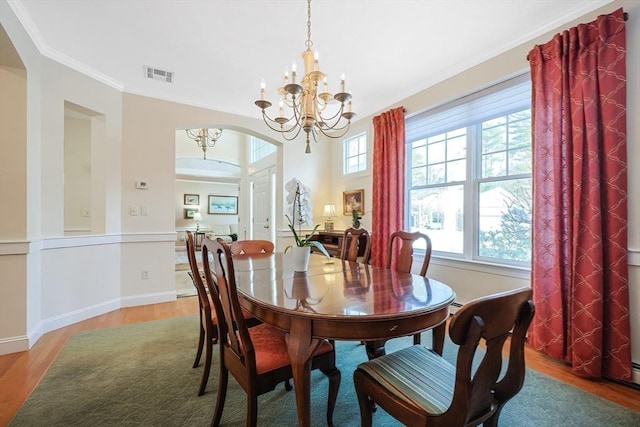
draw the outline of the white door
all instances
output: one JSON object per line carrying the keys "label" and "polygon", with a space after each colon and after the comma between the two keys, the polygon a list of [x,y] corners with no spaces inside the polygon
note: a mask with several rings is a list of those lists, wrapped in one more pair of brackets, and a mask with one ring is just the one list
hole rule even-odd
{"label": "white door", "polygon": [[256,239],[269,240],[274,241],[274,230],[272,224],[273,220],[272,215],[272,207],[275,205],[272,196],[273,192],[271,186],[270,174],[269,170],[262,170],[251,177],[252,202],[251,238]]}

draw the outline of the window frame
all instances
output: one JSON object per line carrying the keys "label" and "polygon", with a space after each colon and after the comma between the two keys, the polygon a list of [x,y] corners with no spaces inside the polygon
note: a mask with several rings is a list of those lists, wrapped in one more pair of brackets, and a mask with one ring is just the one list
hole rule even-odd
{"label": "window frame", "polygon": [[[276,152],[277,148],[274,144],[252,135],[250,135],[249,146],[249,164],[253,164]],[[257,153],[261,153],[261,157],[256,158]],[[266,145],[267,146],[273,147],[266,150],[265,149]],[[257,144],[261,144],[258,147]],[[265,151],[267,151],[266,155]]]}
{"label": "window frame", "polygon": [[[354,176],[366,174],[368,170],[368,151],[369,153],[368,144],[367,132],[362,132],[344,139],[342,145],[342,176]],[[349,145],[351,141],[358,139],[364,138],[364,151],[361,152],[359,148],[356,155],[349,155]],[[363,168],[356,171],[348,171],[348,160],[355,157],[360,157],[364,157]],[[360,147],[360,144],[357,145]]]}
{"label": "window frame", "polygon": [[[413,190],[435,188],[444,188],[454,185],[461,185],[464,192],[463,199],[463,220],[462,249],[461,253],[433,249],[433,255],[438,257],[502,267],[522,269],[530,269],[531,261],[522,261],[484,256],[480,256],[480,190],[482,183],[490,182],[509,181],[525,178],[532,179],[532,165],[529,172],[509,175],[507,169],[504,176],[482,177],[482,123],[497,117],[506,117],[514,113],[531,109],[530,94],[528,100],[528,107],[523,108],[523,102],[515,103],[512,108],[508,107],[509,102],[505,102],[506,108],[499,109],[499,114],[493,117],[475,118],[462,126],[453,119],[449,128],[445,119],[436,124],[440,126],[435,132],[426,132],[427,126],[417,132],[412,133],[407,126],[406,150],[405,195],[406,200],[404,216],[405,229],[412,229],[411,220],[412,207],[410,196]],[[465,181],[451,181],[445,176],[444,181],[436,184],[429,184],[427,179],[423,185],[413,186],[412,177],[413,167],[412,144],[424,138],[428,146],[428,138],[451,132],[465,127],[466,132]],[[470,95],[444,104],[430,111],[417,114],[426,117],[430,114],[444,113],[488,96],[502,92],[517,86],[523,88],[530,79],[530,73],[526,73]],[[508,169],[509,151],[508,144],[505,150],[507,158],[505,165]],[[423,125],[415,124],[416,129]],[[424,164],[429,165],[428,157]],[[429,230],[420,229],[428,234]],[[528,149],[532,149],[530,140]]]}

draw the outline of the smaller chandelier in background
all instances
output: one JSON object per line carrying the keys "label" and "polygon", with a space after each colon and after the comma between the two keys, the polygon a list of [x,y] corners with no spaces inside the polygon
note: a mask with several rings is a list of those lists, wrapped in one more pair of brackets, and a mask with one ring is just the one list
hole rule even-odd
{"label": "smaller chandelier in background", "polygon": [[[317,143],[317,136],[321,134],[330,138],[340,138],[346,134],[349,129],[351,120],[356,114],[351,111],[351,94],[345,91],[345,78],[342,74],[339,93],[331,94],[328,89],[327,76],[319,69],[318,53],[311,50],[313,43],[311,39],[311,0],[307,0],[307,39],[305,43],[307,48],[302,54],[304,66],[304,74],[301,80],[297,81],[297,64],[293,62],[291,70],[291,80],[287,71],[285,71],[283,86],[278,89],[280,95],[278,116],[271,118],[265,110],[273,104],[264,98],[266,85],[263,78],[260,87],[260,99],[254,102],[261,109],[263,119],[269,128],[282,134],[285,140],[294,140],[299,134],[302,129],[306,135],[306,146],[305,153],[312,152],[309,145],[310,134]],[[285,108],[291,109],[290,113],[285,114]],[[334,104],[335,109],[329,105]]]}
{"label": "smaller chandelier in background", "polygon": [[202,128],[200,129],[187,129],[186,133],[188,137],[196,141],[198,147],[202,149],[204,158],[206,161],[206,153],[208,148],[213,148],[220,137],[221,137],[223,130],[214,128],[210,129]]}

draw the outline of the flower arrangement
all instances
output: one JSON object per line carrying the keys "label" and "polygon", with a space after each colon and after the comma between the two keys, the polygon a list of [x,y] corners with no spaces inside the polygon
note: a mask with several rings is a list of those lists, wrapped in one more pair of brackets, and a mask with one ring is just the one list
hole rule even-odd
{"label": "flower arrangement", "polygon": [[[315,247],[323,253],[326,257],[330,256],[320,241],[312,240],[311,239],[316,232],[320,224],[316,224],[310,234],[302,235],[301,226],[306,224],[309,220],[306,218],[308,210],[304,209],[307,207],[303,200],[303,196],[300,189],[300,183],[296,183],[295,190],[292,202],[292,216],[286,215],[288,226],[294,237],[296,246],[301,247]],[[291,246],[286,247],[284,252],[286,253]]]}

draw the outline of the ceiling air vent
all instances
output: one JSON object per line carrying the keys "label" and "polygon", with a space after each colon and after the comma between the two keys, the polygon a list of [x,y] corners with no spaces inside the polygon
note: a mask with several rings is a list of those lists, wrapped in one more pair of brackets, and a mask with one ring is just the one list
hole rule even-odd
{"label": "ceiling air vent", "polygon": [[144,65],[144,70],[145,76],[150,79],[157,80],[169,83],[172,83],[173,77],[173,72],[163,70],[148,66]]}

